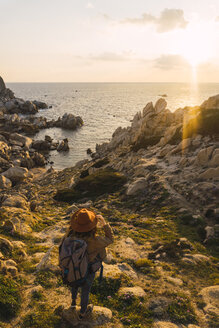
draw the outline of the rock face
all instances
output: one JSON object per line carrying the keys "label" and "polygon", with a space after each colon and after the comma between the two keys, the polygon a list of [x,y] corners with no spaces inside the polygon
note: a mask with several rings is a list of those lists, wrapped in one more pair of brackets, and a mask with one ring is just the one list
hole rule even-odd
{"label": "rock face", "polygon": [[40,262],[36,267],[36,268],[38,271],[43,270],[50,270],[55,272],[59,272],[58,263],[58,248],[55,246],[53,246],[53,247],[49,249],[47,253],[45,254]]}
{"label": "rock face", "polygon": [[215,285],[217,286],[212,286],[204,288],[201,290],[200,294],[206,304],[204,311],[208,313],[212,313],[218,316],[219,316],[219,310],[218,306],[219,302],[219,285]]}
{"label": "rock face", "polygon": [[142,113],[140,112],[134,116],[131,127],[125,128],[118,128],[114,133],[111,140],[108,144],[98,145],[96,147],[97,153],[103,153],[121,147],[130,147],[136,151],[142,148],[146,148],[160,143],[163,147],[166,144],[177,144],[182,140],[198,134],[207,135],[218,134],[219,132],[217,128],[219,121],[219,102],[218,104],[219,95],[216,96],[212,97],[199,107],[200,106],[195,107],[180,109],[173,113],[166,109],[167,104],[165,99],[159,98],[154,107],[151,102],[146,105]]}
{"label": "rock face", "polygon": [[[98,306],[94,306],[94,308],[92,314],[87,317],[88,318],[83,319],[83,326],[88,327],[86,326],[90,327],[103,326],[110,322],[112,318],[112,313],[110,309]],[[71,326],[76,327],[78,326],[80,322],[78,320],[76,311],[72,310],[72,308],[70,308],[64,310],[62,315],[63,317]],[[76,310],[79,311],[79,309],[77,306]]]}
{"label": "rock face", "polygon": [[145,291],[140,287],[136,287],[138,286],[134,287],[126,287],[120,288],[118,292],[119,296],[123,296],[129,294],[139,298],[144,298],[146,295]]}
{"label": "rock face", "polygon": [[6,88],[5,84],[1,76],[0,77],[0,95]]}
{"label": "rock face", "polygon": [[[83,120],[78,116],[74,116],[73,114],[69,114],[65,113],[60,121],[60,126],[65,129],[74,130],[77,128],[82,126],[83,124]],[[57,126],[59,125],[57,121]]]}
{"label": "rock face", "polygon": [[69,150],[68,139],[66,138],[62,140],[58,146],[57,149],[58,152],[63,151],[68,151]]}
{"label": "rock face", "polygon": [[203,102],[201,106],[201,109],[207,110],[210,109],[217,109],[215,110],[219,109],[219,95],[214,96],[210,97],[209,98],[209,99]]}
{"label": "rock face", "polygon": [[0,175],[0,189],[7,189],[11,187],[12,186],[12,182],[4,176],[2,175]]}
{"label": "rock face", "polygon": [[143,177],[142,178],[138,178],[132,183],[128,186],[127,191],[127,195],[129,195],[130,196],[135,194],[141,191],[144,192],[147,186],[147,179]]}
{"label": "rock face", "polygon": [[15,196],[11,196],[7,198],[3,201],[2,206],[11,207],[27,209],[28,208],[28,204],[26,200],[22,197],[18,195],[17,196],[13,195]]}
{"label": "rock face", "polygon": [[[196,214],[202,216],[204,221],[205,212],[207,208],[214,208],[218,207],[217,201],[219,192],[219,95],[210,98],[200,106],[180,108],[174,112],[168,111],[165,99],[159,99],[154,106],[151,102],[146,105],[142,112],[138,112],[134,117],[131,126],[124,128],[119,127],[114,132],[110,141],[101,145],[96,145],[96,154],[92,154],[92,157],[101,159],[108,156],[109,162],[109,166],[127,176],[126,193],[127,197],[132,197],[147,198],[151,204],[156,204],[160,198],[158,195],[163,187],[166,191],[167,195],[174,198],[174,202],[180,204],[185,201],[189,207],[196,208]],[[215,217],[210,225],[214,225],[219,221]],[[193,217],[189,224],[192,225]],[[203,236],[203,241],[208,239]],[[217,241],[217,236],[212,239]],[[150,196],[153,194],[154,201]],[[194,225],[198,224],[196,219]]]}
{"label": "rock face", "polygon": [[154,323],[153,328],[179,328],[179,326],[170,322],[163,321],[159,321],[159,322]]}
{"label": "rock face", "polygon": [[28,177],[28,170],[26,168],[16,167],[12,167],[6,171],[2,174],[4,176],[10,180],[14,183],[16,183],[21,181],[27,177]]}

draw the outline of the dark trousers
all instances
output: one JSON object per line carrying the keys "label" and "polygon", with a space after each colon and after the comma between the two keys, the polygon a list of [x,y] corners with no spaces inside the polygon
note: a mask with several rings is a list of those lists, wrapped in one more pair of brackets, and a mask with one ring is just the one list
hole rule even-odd
{"label": "dark trousers", "polygon": [[72,287],[72,301],[76,301],[77,296],[78,292],[78,289],[81,288],[81,308],[80,312],[83,313],[85,313],[86,310],[88,305],[89,299],[89,295],[92,284],[95,277],[95,273],[90,273],[87,277],[87,278],[84,284],[80,286],[78,286]]}

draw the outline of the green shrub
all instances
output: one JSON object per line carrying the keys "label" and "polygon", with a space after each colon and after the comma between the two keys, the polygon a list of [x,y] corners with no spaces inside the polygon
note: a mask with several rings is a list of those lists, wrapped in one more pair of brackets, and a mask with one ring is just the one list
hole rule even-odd
{"label": "green shrub", "polygon": [[111,169],[103,169],[98,171],[79,180],[75,186],[70,189],[58,190],[54,198],[55,200],[68,202],[72,202],[73,200],[77,200],[81,198],[87,197],[92,198],[99,196],[106,193],[113,193],[119,190],[127,181],[126,177],[122,174]]}
{"label": "green shrub", "polygon": [[37,300],[38,301],[43,299],[43,295],[41,291],[39,291],[35,290],[35,292],[34,290],[31,296],[32,300]]}
{"label": "green shrub", "polygon": [[23,328],[49,328],[60,327],[61,318],[53,312],[51,308],[44,304],[40,304],[34,311],[26,315],[23,320],[22,327]]}
{"label": "green shrub", "polygon": [[215,313],[210,313],[208,316],[208,323],[210,328],[218,328],[219,326],[219,320],[218,315],[214,314]]}
{"label": "green shrub", "polygon": [[30,261],[27,260],[23,261],[19,264],[19,269],[22,270],[27,273],[32,273],[36,270],[35,263],[32,262],[34,261]]}
{"label": "green shrub", "polygon": [[121,286],[122,282],[122,279],[118,279],[106,278],[104,276],[101,283],[99,283],[98,279],[95,279],[92,285],[91,289],[91,293],[95,295],[98,301],[102,303],[104,305],[108,298],[108,296],[113,297],[115,296]]}
{"label": "green shrub", "polygon": [[196,316],[193,308],[189,299],[188,299],[184,296],[176,296],[174,300],[170,303],[167,309],[167,312],[170,318],[175,321],[183,324],[192,323],[196,323]]}
{"label": "green shrub", "polygon": [[46,288],[50,288],[54,286],[57,282],[57,278],[55,274],[53,272],[49,271],[39,271],[36,273],[35,284],[39,284],[43,287]]}
{"label": "green shrub", "polygon": [[138,269],[145,268],[143,269],[148,269],[150,272],[150,270],[153,266],[153,262],[150,260],[146,258],[141,258],[137,260],[134,263],[135,267]]}
{"label": "green shrub", "polygon": [[0,275],[0,318],[6,320],[4,319],[9,319],[15,316],[18,312],[20,308],[21,304],[21,299],[20,286],[16,282],[14,279]]}
{"label": "green shrub", "polygon": [[99,160],[95,162],[92,166],[92,167],[97,168],[99,168],[109,163],[109,161],[107,157],[104,158]]}

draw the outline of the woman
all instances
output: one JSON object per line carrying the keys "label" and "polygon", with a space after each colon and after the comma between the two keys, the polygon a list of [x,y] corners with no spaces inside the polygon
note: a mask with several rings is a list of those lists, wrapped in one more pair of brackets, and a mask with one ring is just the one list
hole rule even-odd
{"label": "woman", "polygon": [[[106,250],[105,248],[113,242],[113,233],[111,227],[106,222],[102,215],[96,215],[93,211],[83,208],[73,213],[71,218],[69,232],[68,230],[67,236],[86,241],[87,247],[88,259],[89,263],[93,263],[96,258],[100,258],[101,262],[106,256]],[[81,287],[81,307],[79,315],[79,319],[81,319],[93,310],[93,306],[91,305],[88,306],[89,296],[91,286],[95,277],[95,272],[90,272],[87,277],[85,282],[81,286],[77,286],[72,287],[72,307],[76,309],[76,300],[79,287]],[[103,228],[105,236],[101,236],[97,235],[97,225]]]}

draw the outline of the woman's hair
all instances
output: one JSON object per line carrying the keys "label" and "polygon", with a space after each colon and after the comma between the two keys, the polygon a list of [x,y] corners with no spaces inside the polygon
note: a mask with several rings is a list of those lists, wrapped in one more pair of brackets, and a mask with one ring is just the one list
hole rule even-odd
{"label": "woman's hair", "polygon": [[65,237],[71,236],[83,239],[84,238],[95,237],[97,230],[97,228],[96,227],[91,230],[87,232],[77,232],[72,229],[71,226],[70,226],[67,231],[65,236],[67,236]]}

